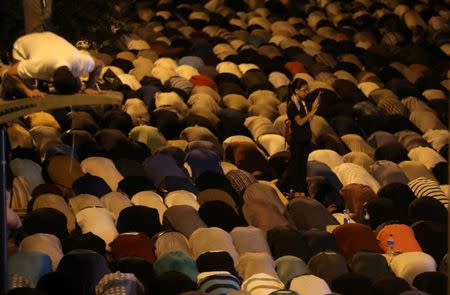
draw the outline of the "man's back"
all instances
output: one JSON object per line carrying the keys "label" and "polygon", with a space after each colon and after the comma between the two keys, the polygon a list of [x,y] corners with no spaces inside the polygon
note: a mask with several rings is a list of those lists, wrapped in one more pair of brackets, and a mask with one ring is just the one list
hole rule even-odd
{"label": "man's back", "polygon": [[19,77],[23,79],[37,79],[51,81],[56,68],[63,66],[67,66],[75,77],[79,76],[84,72],[89,72],[93,70],[94,66],[94,62],[90,56],[83,54],[71,44],[60,36],[50,32],[44,32],[40,33],[34,33],[26,35],[20,38],[14,43],[13,54],[13,58],[19,62],[18,69]]}

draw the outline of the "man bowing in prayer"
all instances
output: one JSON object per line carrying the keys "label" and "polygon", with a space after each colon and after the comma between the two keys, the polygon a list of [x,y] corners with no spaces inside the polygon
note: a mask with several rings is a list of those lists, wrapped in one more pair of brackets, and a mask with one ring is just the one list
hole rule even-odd
{"label": "man bowing in prayer", "polygon": [[89,77],[86,83],[86,87],[83,92],[89,94],[97,94],[96,82],[101,72],[103,66],[102,62],[86,53],[80,51],[66,40],[56,34],[49,32],[41,32],[25,35],[16,40],[13,46],[13,58],[16,63],[10,67],[3,77],[2,91],[6,96],[29,97],[43,97],[45,93],[31,86],[34,80],[51,82],[53,86],[58,94],[73,94],[79,92],[81,88],[81,83],[80,76],[89,72]]}

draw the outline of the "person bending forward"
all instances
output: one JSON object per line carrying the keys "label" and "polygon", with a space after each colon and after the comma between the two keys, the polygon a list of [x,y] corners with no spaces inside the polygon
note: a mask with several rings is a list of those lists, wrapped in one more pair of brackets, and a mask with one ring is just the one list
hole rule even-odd
{"label": "person bending forward", "polygon": [[33,89],[30,85],[33,80],[52,82],[55,89],[58,94],[71,94],[79,92],[81,88],[80,76],[85,73],[89,73],[89,77],[84,92],[90,94],[98,93],[95,89],[97,79],[100,74],[103,64],[101,61],[91,56],[80,51],[62,37],[50,32],[42,32],[25,35],[16,40],[13,47],[13,59],[17,62],[11,66],[5,74],[3,84],[3,89],[7,96],[30,97],[40,97],[46,94],[37,89]]}

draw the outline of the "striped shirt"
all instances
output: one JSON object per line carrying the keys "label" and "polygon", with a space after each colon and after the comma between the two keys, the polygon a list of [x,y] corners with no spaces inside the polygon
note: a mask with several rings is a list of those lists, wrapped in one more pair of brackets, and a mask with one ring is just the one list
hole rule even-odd
{"label": "striped shirt", "polygon": [[233,291],[240,291],[240,280],[228,272],[224,271],[216,271],[214,272],[204,272],[198,275],[198,290],[202,291],[211,295],[225,295]]}
{"label": "striped shirt", "polygon": [[408,185],[417,197],[432,197],[436,199],[441,202],[444,206],[448,207],[448,200],[445,194],[440,187],[438,182],[428,179],[424,177],[419,177],[409,182]]}
{"label": "striped shirt", "polygon": [[280,280],[269,275],[264,273],[259,273],[250,277],[244,281],[242,285],[241,290],[249,292],[249,293],[257,295],[262,294],[270,294],[271,292],[279,290],[284,288],[284,284]]}

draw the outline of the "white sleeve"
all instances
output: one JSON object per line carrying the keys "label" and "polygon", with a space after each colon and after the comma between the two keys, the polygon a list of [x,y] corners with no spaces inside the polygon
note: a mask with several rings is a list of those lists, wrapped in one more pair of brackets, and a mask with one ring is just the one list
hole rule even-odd
{"label": "white sleeve", "polygon": [[73,67],[72,68],[72,73],[75,77],[79,77],[84,74],[92,72],[95,68],[95,64],[94,60],[90,55],[81,53],[80,54],[77,61]]}

